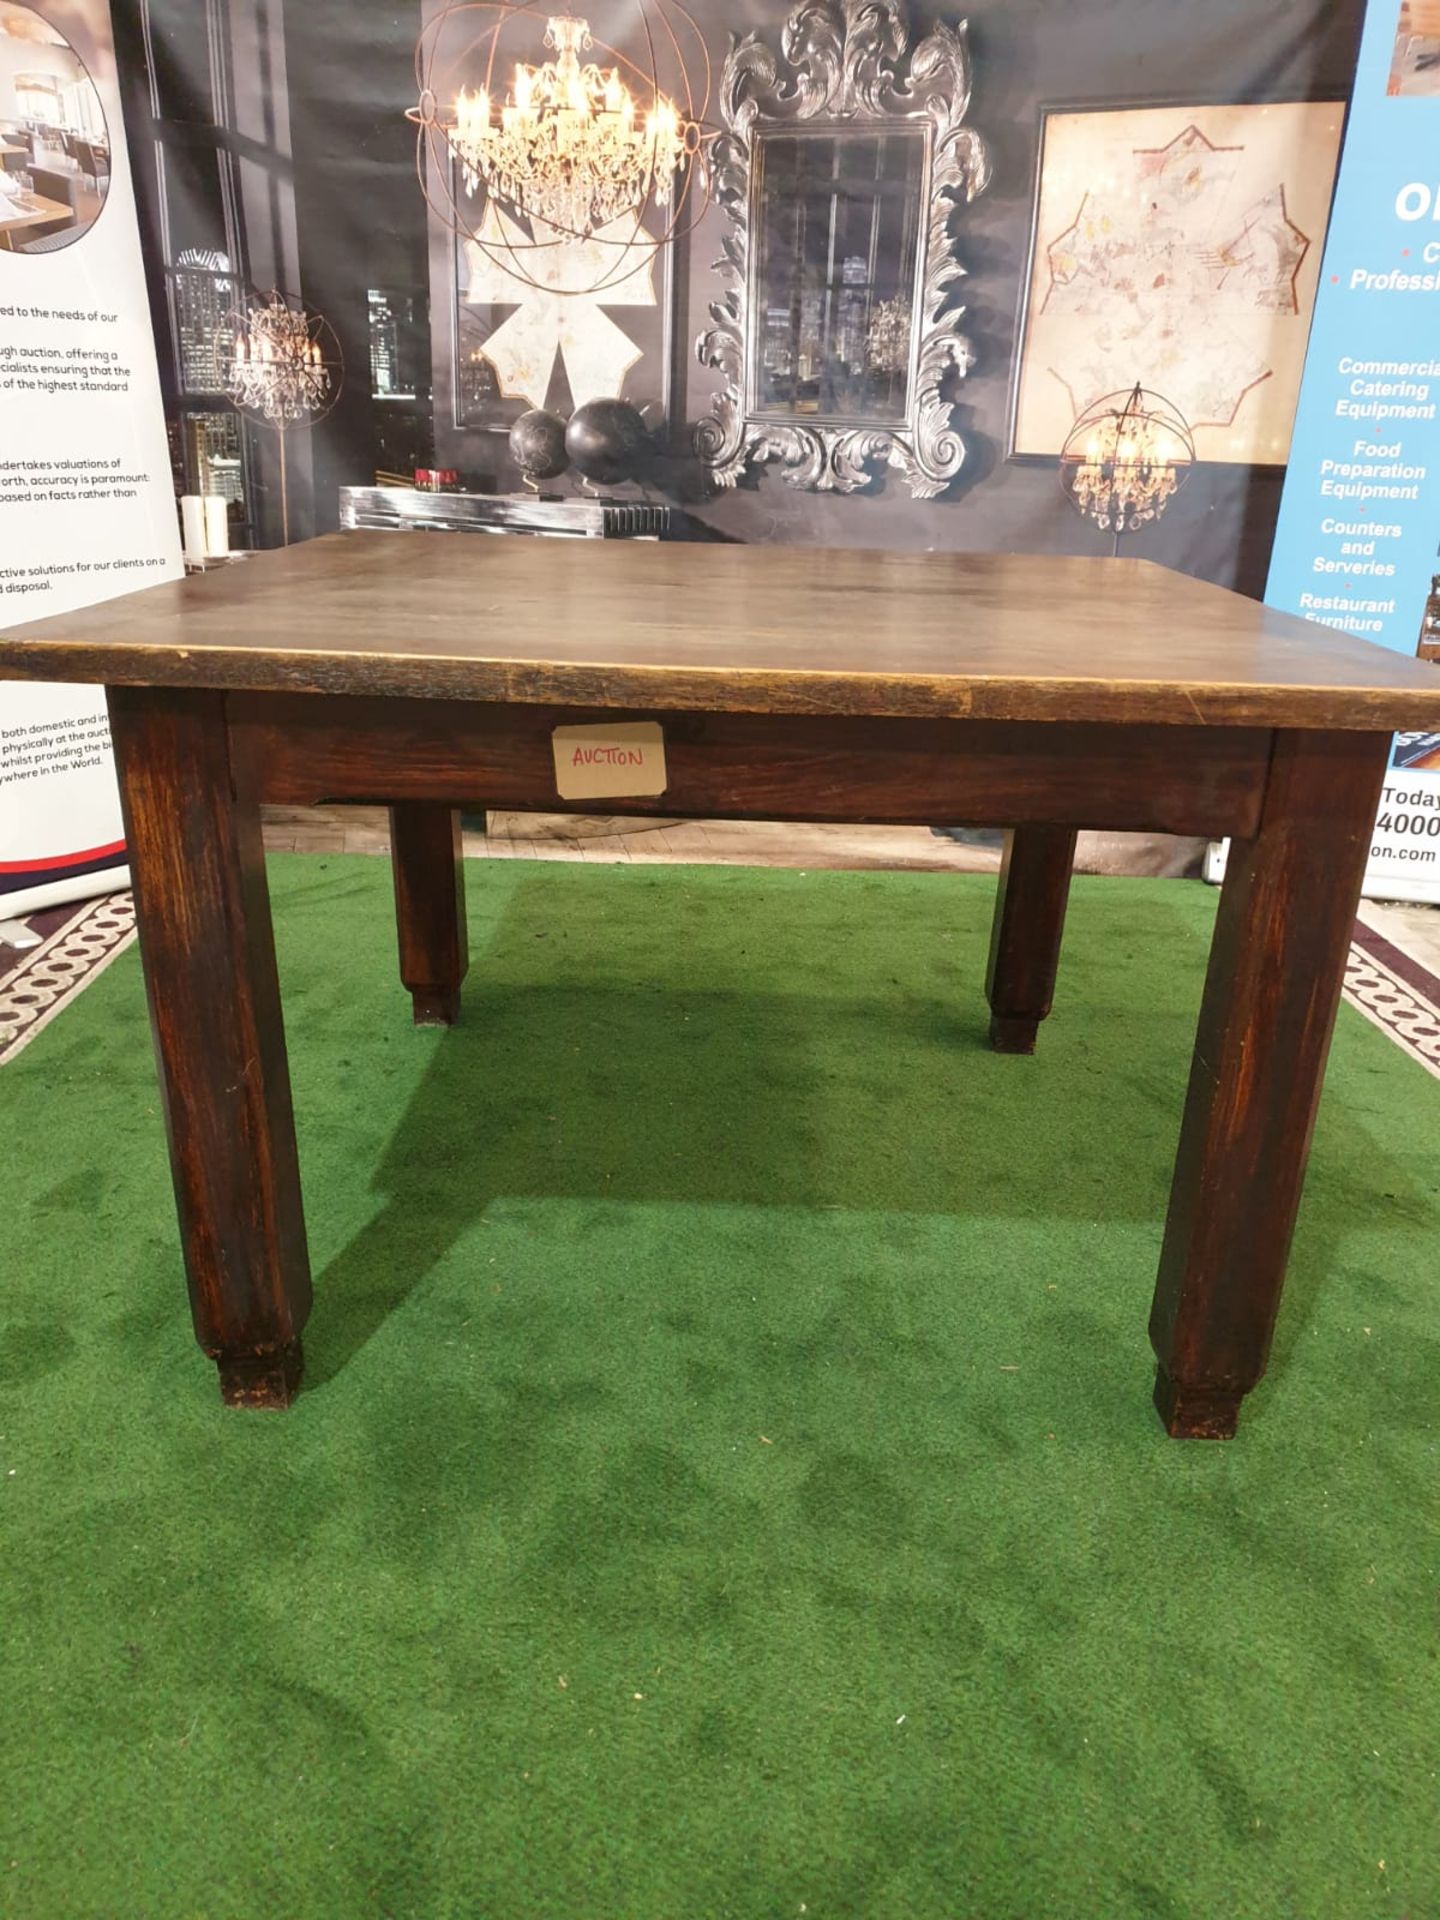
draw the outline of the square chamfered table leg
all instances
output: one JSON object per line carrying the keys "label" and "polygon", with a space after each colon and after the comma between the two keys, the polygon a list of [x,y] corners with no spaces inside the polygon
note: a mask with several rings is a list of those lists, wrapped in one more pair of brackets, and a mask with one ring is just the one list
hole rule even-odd
{"label": "square chamfered table leg", "polygon": [[197,1340],[218,1366],[223,1397],[236,1406],[285,1407],[297,1391],[302,1363],[300,1337],[312,1299],[292,1109],[258,808],[234,797],[223,695],[209,691],[112,688],[109,705],[181,1234]]}
{"label": "square chamfered table leg", "polygon": [[468,969],[464,868],[461,825],[458,811],[442,804],[408,802],[390,807],[391,846],[401,978],[411,996],[416,1026],[451,1026],[459,1019],[460,987]]}
{"label": "square chamfered table leg", "polygon": [[992,1048],[1001,1053],[1030,1054],[1035,1051],[1038,1027],[1051,1011],[1078,836],[1074,829],[1033,826],[1007,834],[994,917],[986,987],[991,1013],[990,1037]]}
{"label": "square chamfered table leg", "polygon": [[1155,1403],[1173,1437],[1226,1438],[1234,1434],[1242,1399],[1265,1371],[1390,743],[1388,734],[1277,732],[1258,834],[1232,843],[1204,992],[1150,1328],[1159,1364]]}

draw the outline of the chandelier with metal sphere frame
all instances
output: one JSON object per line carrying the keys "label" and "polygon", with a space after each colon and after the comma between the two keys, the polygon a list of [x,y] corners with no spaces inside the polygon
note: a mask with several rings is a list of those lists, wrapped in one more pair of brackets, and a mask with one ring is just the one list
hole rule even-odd
{"label": "chandelier with metal sphere frame", "polygon": [[1120,536],[1159,519],[1188,477],[1196,456],[1191,426],[1171,401],[1138,385],[1101,397],[1080,414],[1066,439],[1060,457],[1060,485],[1080,513],[1114,536],[1117,549]]}
{"label": "chandelier with metal sphere frame", "polygon": [[649,265],[658,249],[692,228],[709,203],[704,147],[713,134],[705,125],[713,74],[702,30],[679,0],[591,0],[612,15],[619,3],[628,10],[628,53],[596,36],[588,19],[553,9],[557,0],[447,0],[424,25],[416,49],[417,104],[406,115],[417,128],[417,174],[428,206],[437,219],[516,280],[550,294],[594,295],[616,287]]}
{"label": "chandelier with metal sphere frame", "polygon": [[224,390],[238,411],[276,432],[278,440],[282,543],[289,545],[287,435],[293,427],[317,425],[334,408],[342,390],[345,366],[339,340],[325,316],[273,288],[266,299],[251,295],[224,317],[216,344],[216,358],[224,379]]}

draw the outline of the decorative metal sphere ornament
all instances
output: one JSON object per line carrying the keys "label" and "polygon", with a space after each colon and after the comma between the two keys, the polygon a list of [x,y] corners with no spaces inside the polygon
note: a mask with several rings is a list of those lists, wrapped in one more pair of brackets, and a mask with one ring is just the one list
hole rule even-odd
{"label": "decorative metal sphere ornament", "polygon": [[615,399],[602,399],[589,402],[575,411],[566,430],[565,445],[571,462],[587,481],[610,486],[634,477],[651,450],[650,434],[640,413],[629,403]]}
{"label": "decorative metal sphere ornament", "polygon": [[1189,423],[1170,401],[1137,385],[1133,389],[1106,395],[1084,410],[1067,437],[1060,456],[1060,483],[1077,510],[1116,537],[1159,519],[1188,476],[1195,459],[1195,444]]}
{"label": "decorative metal sphere ornament", "polygon": [[539,408],[525,412],[514,424],[509,435],[510,452],[527,485],[535,487],[542,481],[555,478],[564,473],[571,461],[566,446],[566,423],[556,415]]}
{"label": "decorative metal sphere ornament", "polygon": [[659,247],[692,228],[706,208],[708,188],[703,158],[712,72],[704,32],[679,0],[588,0],[597,27],[551,0],[444,0],[424,26],[416,46],[417,104],[406,113],[418,130],[417,171],[428,206],[444,226],[476,245],[506,274],[545,292],[578,295],[612,288],[645,268]]}

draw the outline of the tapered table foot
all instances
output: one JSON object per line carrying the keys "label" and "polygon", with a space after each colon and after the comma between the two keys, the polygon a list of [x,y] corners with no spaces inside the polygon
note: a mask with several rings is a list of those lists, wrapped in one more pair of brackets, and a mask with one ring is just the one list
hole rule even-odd
{"label": "tapered table foot", "polygon": [[1011,1055],[1033,1055],[1036,1050],[1039,1022],[1036,1018],[994,1014],[991,1019],[989,1030],[990,1046],[994,1052]]}
{"label": "tapered table foot", "polygon": [[1157,1367],[1154,1401],[1166,1431],[1172,1438],[1229,1440],[1236,1435],[1242,1395],[1236,1392],[1182,1385]]}
{"label": "tapered table foot", "polygon": [[299,1390],[303,1371],[303,1353],[301,1341],[298,1337],[281,1348],[262,1353],[219,1355],[217,1360],[222,1400],[229,1406],[253,1410],[285,1410],[292,1404]]}
{"label": "tapered table foot", "polygon": [[458,1022],[460,1011],[460,991],[433,991],[417,990],[412,993],[413,1020],[416,1027],[452,1027]]}

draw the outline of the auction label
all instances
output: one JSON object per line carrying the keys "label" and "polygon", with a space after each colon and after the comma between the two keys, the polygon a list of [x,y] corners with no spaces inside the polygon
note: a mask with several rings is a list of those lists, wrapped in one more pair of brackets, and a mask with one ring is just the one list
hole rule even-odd
{"label": "auction label", "polygon": [[[1268,604],[1369,638],[1396,650],[1434,659],[1440,677],[1440,58],[1405,27],[1398,0],[1370,0],[1266,592]],[[1440,732],[1398,736],[1375,833],[1365,890],[1370,896],[1440,899]]]}
{"label": "auction label", "polygon": [[[10,46],[15,60],[0,59],[0,122],[24,128],[6,135],[12,164],[0,177],[0,444],[0,633],[182,574],[169,456],[115,70],[109,10],[104,0],[58,6],[33,0],[23,47],[0,17],[0,55]],[[0,681],[0,917],[125,884],[123,835],[102,689]],[[56,84],[50,116],[17,113],[9,95],[28,64]],[[66,199],[55,198],[56,179],[65,181]]]}
{"label": "auction label", "polygon": [[622,722],[558,727],[553,729],[552,740],[558,797],[565,799],[654,797],[664,793],[667,781],[662,725],[652,722]]}

